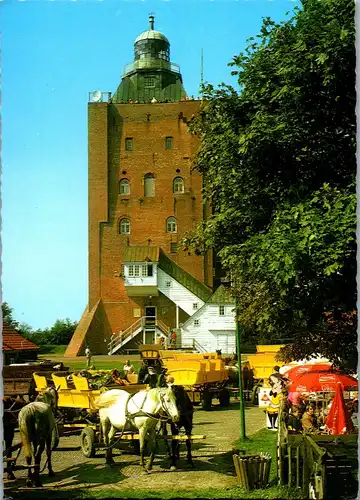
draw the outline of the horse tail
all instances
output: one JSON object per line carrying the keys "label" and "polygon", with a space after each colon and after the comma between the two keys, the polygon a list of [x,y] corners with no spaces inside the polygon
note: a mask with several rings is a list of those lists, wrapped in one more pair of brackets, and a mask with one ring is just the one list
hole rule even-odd
{"label": "horse tail", "polygon": [[33,417],[28,406],[22,409],[19,414],[19,428],[21,440],[24,452],[26,458],[31,458],[32,456],[31,438],[32,432],[32,419]]}
{"label": "horse tail", "polygon": [[59,432],[57,423],[53,412],[50,407],[49,417],[50,431],[52,438],[52,442],[54,443],[59,441]]}

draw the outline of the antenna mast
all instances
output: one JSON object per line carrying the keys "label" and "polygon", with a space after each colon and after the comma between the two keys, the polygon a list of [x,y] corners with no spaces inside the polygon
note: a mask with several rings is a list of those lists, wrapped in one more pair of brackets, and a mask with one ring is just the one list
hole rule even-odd
{"label": "antenna mast", "polygon": [[203,88],[202,90],[203,82],[203,48],[201,48],[201,60],[200,77],[200,92],[201,98],[203,95]]}

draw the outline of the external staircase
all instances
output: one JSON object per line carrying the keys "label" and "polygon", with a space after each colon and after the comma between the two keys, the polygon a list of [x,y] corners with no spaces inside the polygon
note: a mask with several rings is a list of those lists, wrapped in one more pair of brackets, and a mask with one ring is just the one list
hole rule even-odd
{"label": "external staircase", "polygon": [[135,337],[141,333],[145,331],[153,331],[164,334],[167,336],[169,335],[170,329],[167,325],[156,317],[148,316],[143,316],[131,325],[125,330],[113,335],[109,343],[109,347],[108,354],[111,355],[118,351],[126,344]]}

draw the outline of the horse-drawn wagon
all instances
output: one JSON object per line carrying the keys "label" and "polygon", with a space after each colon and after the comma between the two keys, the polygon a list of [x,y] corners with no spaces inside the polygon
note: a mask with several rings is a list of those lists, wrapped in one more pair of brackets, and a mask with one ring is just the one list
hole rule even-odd
{"label": "horse-drawn wagon", "polygon": [[167,350],[161,349],[161,346],[147,345],[140,346],[140,354],[142,359],[147,366],[152,365],[158,368],[159,372],[166,368],[167,375],[173,376],[176,384],[184,387],[193,404],[201,404],[203,409],[208,410],[211,408],[213,398],[217,398],[222,406],[228,406],[230,399],[230,390],[227,388],[228,376],[224,361],[218,353],[186,353],[174,350]]}
{"label": "horse-drawn wagon", "polygon": [[4,396],[14,397],[18,396],[32,398],[36,395],[35,390],[35,386],[33,376],[33,372],[38,372],[48,377],[57,369],[61,370],[63,372],[69,372],[69,367],[64,367],[63,363],[42,362],[42,363],[30,363],[14,365],[5,365],[2,372],[3,378],[3,384]]}
{"label": "horse-drawn wagon", "polygon": [[[58,402],[56,419],[58,426],[59,435],[65,436],[72,435],[80,435],[80,443],[83,455],[89,458],[95,456],[97,448],[102,448],[99,415],[99,411],[95,404],[95,402],[101,394],[112,389],[120,389],[132,394],[145,390],[148,386],[145,384],[129,383],[125,385],[110,385],[95,389],[91,388],[89,381],[86,377],[82,377],[79,373],[71,373],[72,386],[68,379],[69,373],[51,373],[52,384],[57,388],[58,398]],[[49,385],[49,381],[47,377],[40,373],[34,373],[34,379],[36,383],[36,391],[41,394]],[[128,441],[135,442],[139,440],[139,434],[129,431],[118,433],[117,438],[120,441]],[[186,440],[186,436],[179,435],[171,438],[178,440]],[[191,439],[204,439],[204,436],[192,436]],[[55,448],[58,443],[54,443]]]}

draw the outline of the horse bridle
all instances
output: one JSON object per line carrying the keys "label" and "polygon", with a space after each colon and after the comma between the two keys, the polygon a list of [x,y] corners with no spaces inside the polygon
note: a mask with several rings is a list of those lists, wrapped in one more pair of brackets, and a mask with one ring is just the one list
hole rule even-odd
{"label": "horse bridle", "polygon": [[133,404],[137,407],[139,411],[133,414],[129,413],[128,408],[128,404],[130,399],[134,397],[136,393],[135,393],[128,398],[125,411],[126,419],[130,421],[137,417],[144,416],[158,420],[168,422],[166,421],[172,420],[170,413],[168,409],[164,400],[164,396],[160,391],[160,398],[161,408],[167,416],[165,418],[157,413],[158,414],[152,414],[147,412],[143,410],[143,406],[147,398],[147,393],[140,408],[133,400]]}

